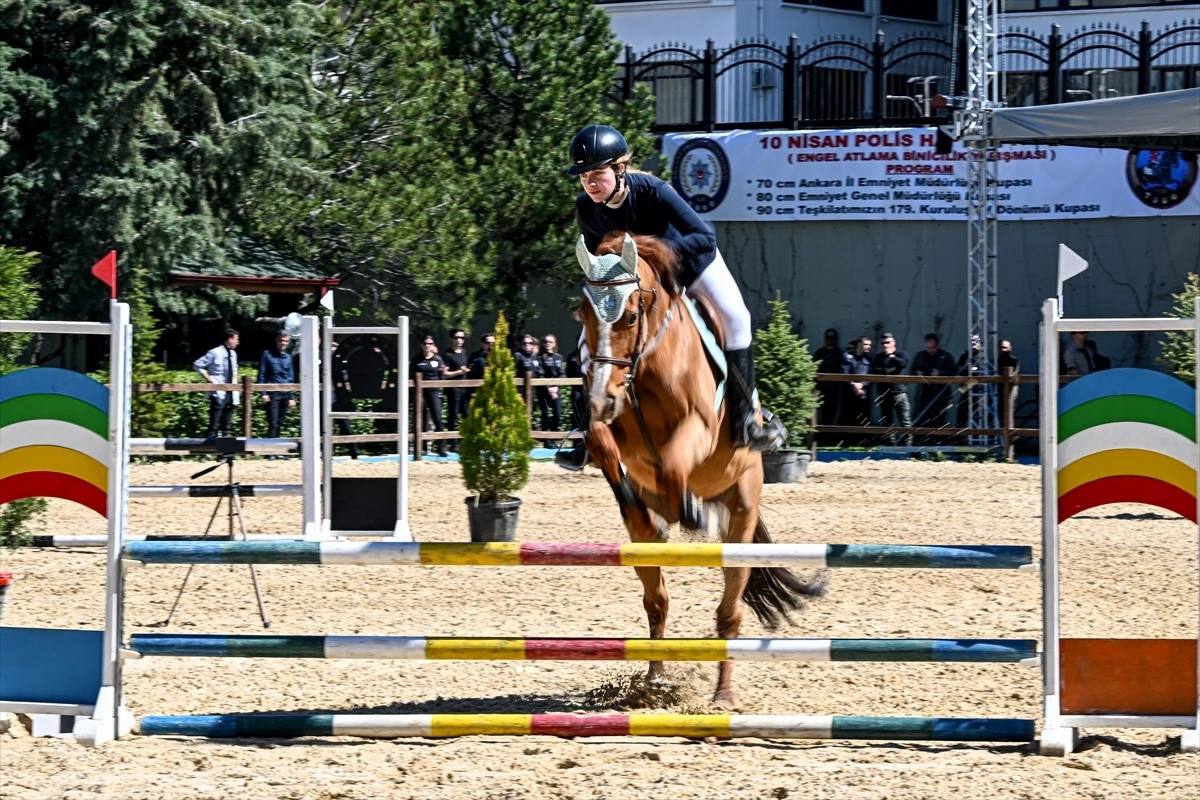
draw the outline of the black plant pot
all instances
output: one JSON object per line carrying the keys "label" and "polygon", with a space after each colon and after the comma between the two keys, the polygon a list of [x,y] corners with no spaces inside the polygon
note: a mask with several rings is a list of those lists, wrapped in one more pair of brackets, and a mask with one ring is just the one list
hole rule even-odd
{"label": "black plant pot", "polygon": [[763,454],[764,483],[780,483],[787,484],[799,482],[806,480],[811,454],[803,451],[785,449]]}
{"label": "black plant pot", "polygon": [[474,495],[465,499],[468,510],[471,543],[494,542],[514,542],[521,500],[516,498],[494,503],[479,503]]}

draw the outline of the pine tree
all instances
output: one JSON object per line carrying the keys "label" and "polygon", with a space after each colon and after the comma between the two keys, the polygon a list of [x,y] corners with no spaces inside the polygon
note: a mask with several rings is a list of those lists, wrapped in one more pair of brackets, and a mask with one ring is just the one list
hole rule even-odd
{"label": "pine tree", "polygon": [[493,503],[509,499],[513,493],[525,485],[528,479],[529,454],[534,445],[525,406],[517,392],[514,380],[515,366],[512,354],[503,344],[507,339],[509,328],[506,318],[501,311],[494,332],[497,345],[490,351],[481,388],[472,396],[467,415],[460,427],[461,441],[459,457],[467,490],[477,493],[480,502]]}
{"label": "pine tree", "polygon": [[128,286],[128,270],[138,270],[149,297],[158,298],[166,284],[167,273],[182,257],[221,264],[226,230],[242,219],[248,181],[281,181],[296,169],[311,140],[309,109],[316,97],[310,74],[314,14],[310,6],[288,0],[136,0],[86,5],[67,0],[30,0],[6,6],[0,50],[0,240],[42,253],[35,278],[42,289],[48,315],[69,318],[102,317],[104,291],[86,272],[108,250],[118,250]]}
{"label": "pine tree", "polygon": [[298,182],[260,184],[255,226],[275,244],[305,260],[320,260],[347,278],[342,288],[359,293],[364,313],[392,319],[398,312],[438,320],[470,315],[478,288],[487,285],[488,267],[475,257],[481,238],[466,202],[475,178],[475,158],[463,142],[473,122],[466,101],[466,78],[461,68],[442,55],[434,31],[451,4],[440,1],[366,0],[327,7],[320,36],[328,45],[318,73],[325,101],[320,109],[326,132],[325,149]]}
{"label": "pine tree", "polygon": [[461,321],[498,305],[519,319],[527,311],[526,286],[577,283],[571,252],[576,236],[573,206],[580,185],[563,174],[570,137],[587,123],[610,122],[622,127],[637,154],[650,157],[652,107],[645,91],[619,109],[606,96],[616,83],[618,46],[603,9],[582,0],[431,0],[416,4],[395,0],[365,0],[330,10],[325,37],[331,48],[322,72],[327,99],[328,155],[314,165],[311,183],[271,188],[260,203],[259,226],[282,246],[307,258],[320,254],[350,278],[346,286],[361,292],[366,313],[386,318],[401,310],[436,323]]}
{"label": "pine tree", "polygon": [[[470,79],[471,117],[476,120],[469,146],[479,159],[479,177],[471,204],[486,247],[483,257],[495,270],[491,281],[522,328],[528,285],[576,285],[576,268],[570,256],[579,234],[574,222],[574,202],[580,191],[579,180],[564,177],[569,142],[578,130],[591,123],[615,124],[626,136],[637,159],[653,156],[649,130],[653,112],[647,91],[618,109],[608,96],[616,83],[619,42],[611,31],[607,13],[596,4],[574,0],[457,0],[442,27],[445,52],[465,69]],[[500,197],[494,188],[504,187]]]}
{"label": "pine tree", "polygon": [[819,403],[815,391],[816,361],[809,355],[807,341],[793,334],[787,304],[777,292],[774,300],[770,301],[770,314],[767,326],[756,331],[754,338],[756,353],[756,378],[761,404],[777,416],[788,430],[790,443],[795,443],[811,429],[812,416]]}

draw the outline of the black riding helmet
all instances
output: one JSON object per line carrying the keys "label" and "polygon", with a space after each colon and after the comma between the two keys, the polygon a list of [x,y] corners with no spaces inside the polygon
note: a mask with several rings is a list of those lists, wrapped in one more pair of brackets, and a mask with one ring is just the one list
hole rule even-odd
{"label": "black riding helmet", "polygon": [[590,125],[581,130],[573,139],[570,146],[570,165],[566,170],[567,175],[574,177],[610,164],[628,153],[628,146],[622,134],[613,127],[605,125]]}

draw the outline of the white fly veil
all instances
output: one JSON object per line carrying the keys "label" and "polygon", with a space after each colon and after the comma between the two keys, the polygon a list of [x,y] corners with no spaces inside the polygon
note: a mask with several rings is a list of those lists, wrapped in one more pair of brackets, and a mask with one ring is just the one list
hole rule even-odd
{"label": "white fly veil", "polygon": [[[612,254],[593,256],[587,248],[583,237],[578,238],[576,254],[583,271],[589,281],[606,282],[637,275],[637,244],[626,234],[620,255]],[[585,285],[584,293],[602,321],[608,324],[616,322],[624,312],[625,305],[629,297],[638,287],[635,281],[612,286]]]}

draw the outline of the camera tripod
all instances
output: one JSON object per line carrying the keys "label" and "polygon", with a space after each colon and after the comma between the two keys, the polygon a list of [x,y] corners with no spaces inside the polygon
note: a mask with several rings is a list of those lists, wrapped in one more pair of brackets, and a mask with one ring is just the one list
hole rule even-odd
{"label": "camera tripod", "polygon": [[[239,490],[240,484],[234,481],[234,454],[222,454],[219,462],[190,476],[190,480],[196,480],[218,469],[223,465],[227,467],[227,482],[225,486],[227,494],[218,498],[207,525],[202,535],[204,539],[210,538],[210,533],[225,497],[229,498],[227,509],[227,534],[223,538],[231,541],[235,539],[235,519],[242,541],[248,539]],[[268,617],[255,566],[251,564],[248,566],[264,629],[270,627],[270,621]],[[167,627],[171,622],[195,565],[189,567],[178,591],[167,618],[156,627]]]}

